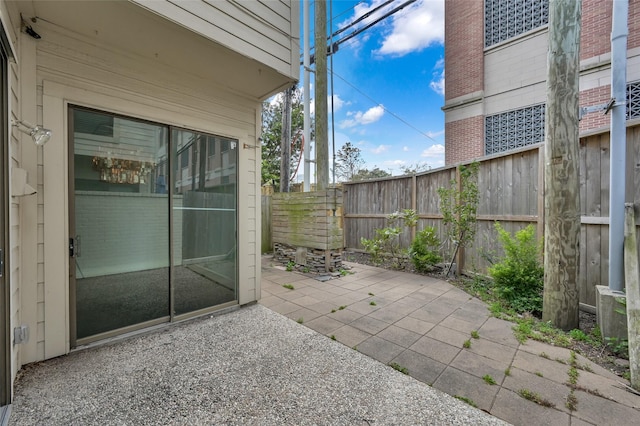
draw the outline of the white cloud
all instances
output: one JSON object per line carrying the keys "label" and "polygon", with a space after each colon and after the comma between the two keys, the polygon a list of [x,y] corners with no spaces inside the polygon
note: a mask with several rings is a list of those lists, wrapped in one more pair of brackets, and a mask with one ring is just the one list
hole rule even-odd
{"label": "white cloud", "polygon": [[421,153],[421,157],[427,158],[429,164],[433,167],[439,167],[444,166],[444,161],[445,149],[444,145],[440,144],[434,144],[426,149]]}
{"label": "white cloud", "polygon": [[385,152],[388,150],[389,146],[380,144],[382,145],[380,145],[372,149],[371,152],[375,154],[380,154]]}
{"label": "white cloud", "polygon": [[440,58],[434,66],[433,77],[430,83],[430,88],[440,95],[444,97],[445,82],[444,59]]}
{"label": "white cloud", "polygon": [[404,146],[403,148],[403,152],[409,152],[410,150],[411,149],[407,146]]}
{"label": "white cloud", "polygon": [[[334,93],[333,98],[334,108],[334,112],[338,111],[339,110],[345,105],[349,105],[350,103],[351,102],[347,102],[340,98],[340,96]],[[328,107],[330,110],[331,106],[331,96],[328,96]]]}
{"label": "white cloud", "polygon": [[432,131],[429,131],[425,134],[431,138],[435,138],[444,135],[444,130],[441,130],[436,132]]}
{"label": "white cloud", "polygon": [[435,43],[444,43],[444,0],[419,0],[419,1],[393,15],[390,30],[385,34],[381,46],[374,53],[378,55],[385,55],[402,56],[415,51],[419,51]]}
{"label": "white cloud", "polygon": [[384,114],[384,108],[381,104],[377,106],[373,107],[366,111],[364,113],[360,111],[356,112],[348,112],[347,115],[349,118],[342,121],[339,125],[340,128],[347,128],[354,127],[358,125],[365,125],[373,123],[379,120]]}

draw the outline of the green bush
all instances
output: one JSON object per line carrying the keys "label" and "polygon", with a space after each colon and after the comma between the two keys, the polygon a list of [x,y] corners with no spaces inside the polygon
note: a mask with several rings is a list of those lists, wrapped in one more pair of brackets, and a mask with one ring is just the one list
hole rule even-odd
{"label": "green bush", "polygon": [[[371,255],[374,263],[381,263],[384,255],[389,255],[393,257],[405,257],[407,249],[400,247],[399,238],[403,230],[400,225],[401,221],[405,227],[411,227],[416,226],[417,220],[417,216],[415,211],[411,209],[406,209],[401,212],[396,212],[386,216],[387,227],[375,229],[375,237],[371,239],[361,238],[361,243],[365,251]],[[400,268],[404,265],[396,265]]]}
{"label": "green bush", "polygon": [[417,271],[422,272],[429,272],[435,265],[443,260],[438,251],[441,243],[436,234],[435,228],[428,226],[416,234],[416,236],[411,245],[409,253],[411,259]]}
{"label": "green bush", "polygon": [[495,227],[498,233],[498,237],[503,247],[505,255],[502,260],[489,268],[489,273],[493,278],[499,297],[509,304],[509,306],[517,312],[530,312],[536,314],[541,313],[542,307],[544,280],[544,270],[541,261],[541,245],[536,241],[534,225],[530,225],[512,235],[506,231],[496,222]]}

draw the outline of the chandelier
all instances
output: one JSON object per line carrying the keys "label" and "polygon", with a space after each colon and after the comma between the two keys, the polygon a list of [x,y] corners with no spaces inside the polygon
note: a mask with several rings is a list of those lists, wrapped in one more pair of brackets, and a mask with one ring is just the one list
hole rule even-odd
{"label": "chandelier", "polygon": [[93,168],[100,173],[100,181],[118,184],[144,184],[148,182],[148,178],[151,171],[155,168],[155,164],[147,161],[130,160],[95,156],[92,160]]}

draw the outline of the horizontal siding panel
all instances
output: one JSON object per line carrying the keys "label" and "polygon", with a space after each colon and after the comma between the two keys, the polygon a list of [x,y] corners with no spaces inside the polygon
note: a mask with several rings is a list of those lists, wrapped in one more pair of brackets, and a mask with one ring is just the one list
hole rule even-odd
{"label": "horizontal siding panel", "polygon": [[[299,43],[293,43],[293,39],[284,40],[282,33],[275,28],[266,26],[262,24],[251,27],[246,25],[248,15],[242,18],[243,25],[238,25],[238,21],[221,10],[222,2],[205,3],[201,1],[179,2],[148,0],[131,0],[136,3],[209,39],[225,46],[243,55],[261,62],[287,76],[297,76],[297,64],[292,64],[293,50],[297,51]],[[298,19],[292,15],[297,6],[291,12],[290,22]],[[280,44],[273,40],[281,40]]]}

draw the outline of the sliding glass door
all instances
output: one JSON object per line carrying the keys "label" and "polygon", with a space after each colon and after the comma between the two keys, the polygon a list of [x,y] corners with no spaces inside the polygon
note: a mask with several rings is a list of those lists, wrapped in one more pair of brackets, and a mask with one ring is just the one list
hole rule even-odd
{"label": "sliding glass door", "polygon": [[70,183],[72,187],[70,252],[72,277],[71,290],[73,314],[71,327],[76,345],[210,310],[236,300],[236,141],[72,106],[69,113],[70,118],[72,163]]}

